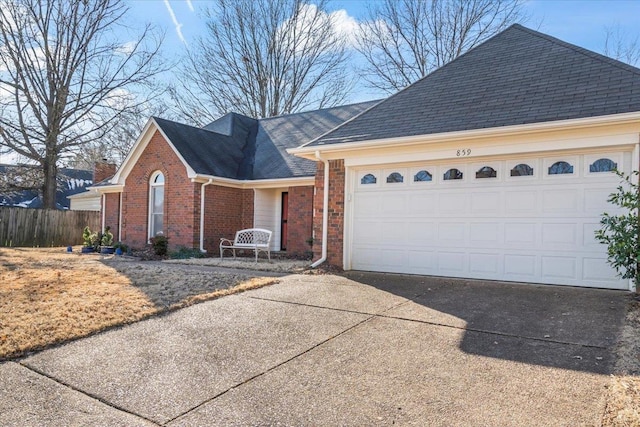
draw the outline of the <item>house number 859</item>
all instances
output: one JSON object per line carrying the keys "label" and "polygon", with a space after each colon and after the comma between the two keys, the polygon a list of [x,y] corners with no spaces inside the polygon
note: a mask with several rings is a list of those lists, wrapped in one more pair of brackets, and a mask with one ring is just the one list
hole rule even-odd
{"label": "house number 859", "polygon": [[471,153],[471,149],[467,148],[469,149],[461,149],[456,151],[456,156],[460,157],[469,156]]}

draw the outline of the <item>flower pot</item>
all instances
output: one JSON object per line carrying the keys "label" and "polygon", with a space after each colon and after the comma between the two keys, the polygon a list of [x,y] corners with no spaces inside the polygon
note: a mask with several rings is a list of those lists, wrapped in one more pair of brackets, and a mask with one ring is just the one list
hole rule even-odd
{"label": "flower pot", "polygon": [[89,247],[85,246],[81,248],[81,253],[91,253],[95,251],[94,247]]}
{"label": "flower pot", "polygon": [[111,246],[102,246],[101,249],[100,253],[103,254],[114,254],[115,250],[115,248]]}

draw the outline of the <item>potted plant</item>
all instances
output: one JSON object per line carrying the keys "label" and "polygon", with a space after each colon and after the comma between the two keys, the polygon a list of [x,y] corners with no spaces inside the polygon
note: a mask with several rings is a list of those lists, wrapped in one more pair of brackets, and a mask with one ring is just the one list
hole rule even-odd
{"label": "potted plant", "polygon": [[95,251],[95,247],[94,243],[96,235],[90,231],[89,226],[85,226],[82,233],[83,245],[81,252],[84,253],[90,253]]}
{"label": "potted plant", "polygon": [[117,242],[114,246],[116,255],[122,255],[126,253],[129,253],[129,247],[125,244],[121,242]]}
{"label": "potted plant", "polygon": [[112,254],[116,251],[113,245],[113,235],[110,231],[110,227],[107,226],[101,236],[100,239],[101,254]]}

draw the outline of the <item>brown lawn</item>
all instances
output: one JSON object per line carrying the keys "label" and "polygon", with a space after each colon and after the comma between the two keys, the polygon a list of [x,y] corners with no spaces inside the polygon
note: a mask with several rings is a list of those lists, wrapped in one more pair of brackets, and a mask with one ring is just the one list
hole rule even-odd
{"label": "brown lawn", "polygon": [[274,283],[274,278],[252,278],[238,274],[228,274],[194,271],[144,263],[102,263],[100,255],[67,254],[64,248],[39,249],[23,248],[0,248],[0,360],[16,357],[31,351],[91,334],[113,326],[131,323],[161,312],[187,306],[194,303]]}

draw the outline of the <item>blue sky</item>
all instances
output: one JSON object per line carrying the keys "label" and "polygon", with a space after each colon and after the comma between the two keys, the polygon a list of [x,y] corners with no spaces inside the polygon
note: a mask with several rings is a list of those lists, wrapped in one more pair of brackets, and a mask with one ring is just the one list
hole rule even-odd
{"label": "blue sky", "polygon": [[[601,52],[604,44],[604,27],[616,24],[624,31],[633,36],[640,34],[640,0],[530,0],[525,3],[525,9],[530,18],[526,25],[532,28],[585,48]],[[151,22],[166,30],[166,48],[171,53],[179,53],[198,35],[203,33],[205,28],[200,12],[210,2],[199,0],[128,0],[127,3],[130,7],[130,18],[139,22]],[[349,16],[362,21],[366,16],[367,4],[372,1],[352,0],[336,0],[330,4],[333,10],[344,9]],[[169,5],[180,28],[184,42],[180,38],[167,6]]]}

